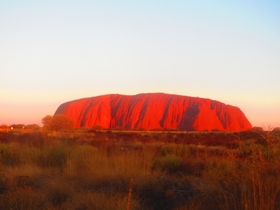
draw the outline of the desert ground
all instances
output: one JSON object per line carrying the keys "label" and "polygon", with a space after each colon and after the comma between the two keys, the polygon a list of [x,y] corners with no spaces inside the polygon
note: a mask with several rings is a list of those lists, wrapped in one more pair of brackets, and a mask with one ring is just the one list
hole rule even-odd
{"label": "desert ground", "polygon": [[74,129],[62,132],[56,131],[48,131],[41,128],[25,129],[1,130],[0,135],[0,209],[25,210],[35,209],[66,210],[115,210],[125,209],[130,210],[197,210],[210,209],[233,210],[280,209],[280,132],[276,129],[270,131],[254,130],[239,132],[229,132],[211,131],[204,132],[170,131],[139,131],[84,129]]}

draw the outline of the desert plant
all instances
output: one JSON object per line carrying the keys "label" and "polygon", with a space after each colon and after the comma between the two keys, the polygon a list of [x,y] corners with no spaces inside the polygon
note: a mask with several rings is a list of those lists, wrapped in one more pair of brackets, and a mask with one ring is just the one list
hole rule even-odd
{"label": "desert plant", "polygon": [[4,193],[8,188],[8,179],[2,174],[0,177],[0,195]]}
{"label": "desert plant", "polygon": [[22,190],[13,191],[9,191],[5,194],[1,196],[0,197],[0,209],[9,209],[22,210],[39,209],[46,210],[48,209],[46,204],[44,198],[43,194],[32,190],[28,190],[20,189]]}
{"label": "desert plant", "polygon": [[58,114],[53,116],[48,115],[43,118],[42,121],[43,127],[45,130],[62,131],[68,131],[74,128],[74,123],[75,123],[73,119],[71,119],[66,116],[62,114]]}
{"label": "desert plant", "polygon": [[64,183],[58,183],[60,184],[56,184],[50,187],[47,192],[46,195],[47,200],[54,206],[56,207],[60,207],[69,200],[71,199],[72,195],[71,189],[69,185],[67,185]]}
{"label": "desert plant", "polygon": [[98,154],[98,150],[97,148],[90,145],[77,145],[72,151],[70,156],[69,157],[68,161],[69,169],[70,171],[71,169],[74,174],[84,175],[91,174],[93,170],[93,168],[96,162],[96,158]]}
{"label": "desert plant", "polygon": [[19,164],[20,162],[20,160],[18,156],[15,152],[13,152],[9,146],[4,144],[0,144],[0,163],[7,166],[15,166]]}
{"label": "desert plant", "polygon": [[63,170],[66,166],[68,158],[70,154],[69,152],[69,148],[65,144],[61,143],[57,143],[57,144],[50,145],[50,146],[42,150],[41,151],[36,158],[35,162],[40,166],[43,167],[50,167],[57,168]]}
{"label": "desert plant", "polygon": [[162,156],[156,157],[153,164],[153,168],[154,170],[157,169],[171,173],[173,173],[179,170],[182,164],[182,158],[178,156],[172,155],[165,155],[167,156]]}

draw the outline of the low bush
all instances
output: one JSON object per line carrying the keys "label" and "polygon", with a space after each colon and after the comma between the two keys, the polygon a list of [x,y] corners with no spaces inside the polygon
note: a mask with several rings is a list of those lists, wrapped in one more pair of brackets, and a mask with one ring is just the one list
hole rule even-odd
{"label": "low bush", "polygon": [[167,155],[163,156],[160,156],[155,158],[153,165],[153,169],[159,169],[166,172],[173,173],[177,171],[181,168],[182,162],[182,158],[178,156],[172,155]]}
{"label": "low bush", "polygon": [[69,148],[64,144],[60,142],[56,143],[53,143],[55,144],[49,146],[41,151],[38,155],[36,162],[39,166],[44,167],[50,167],[57,168],[63,170],[66,166],[68,158],[70,154]]}
{"label": "low bush", "polygon": [[4,144],[0,144],[0,163],[6,166],[11,166],[13,167],[20,164],[20,159],[17,153],[12,150],[9,145]]}

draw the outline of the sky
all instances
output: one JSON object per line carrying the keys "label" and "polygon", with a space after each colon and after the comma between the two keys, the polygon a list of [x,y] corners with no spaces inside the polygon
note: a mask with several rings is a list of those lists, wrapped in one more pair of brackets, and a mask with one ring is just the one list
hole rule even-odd
{"label": "sky", "polygon": [[40,125],[43,117],[47,115],[53,115],[59,105],[64,102],[82,98],[114,93],[129,95],[158,92],[212,99],[238,107],[242,110],[253,126],[268,127],[280,127],[280,0],[227,0],[200,0],[196,1],[180,0],[147,0],[137,1],[133,0],[103,1],[85,0],[51,0],[47,1],[33,0],[0,0],[0,124],[11,124],[15,123],[30,124],[35,123]]}

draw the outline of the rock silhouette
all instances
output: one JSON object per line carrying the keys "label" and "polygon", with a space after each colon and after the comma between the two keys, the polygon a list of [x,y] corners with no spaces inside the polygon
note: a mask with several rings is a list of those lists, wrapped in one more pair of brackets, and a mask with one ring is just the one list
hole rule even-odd
{"label": "rock silhouette", "polygon": [[241,110],[237,107],[225,104],[214,100],[170,94],[158,93],[145,93],[147,94],[128,95],[111,94],[76,100],[61,104],[54,114],[63,114],[75,121],[75,127],[89,127],[100,126],[104,128],[119,129],[134,129],[157,130],[169,129],[195,131],[213,130],[230,131],[239,131],[251,129],[251,124]]}

